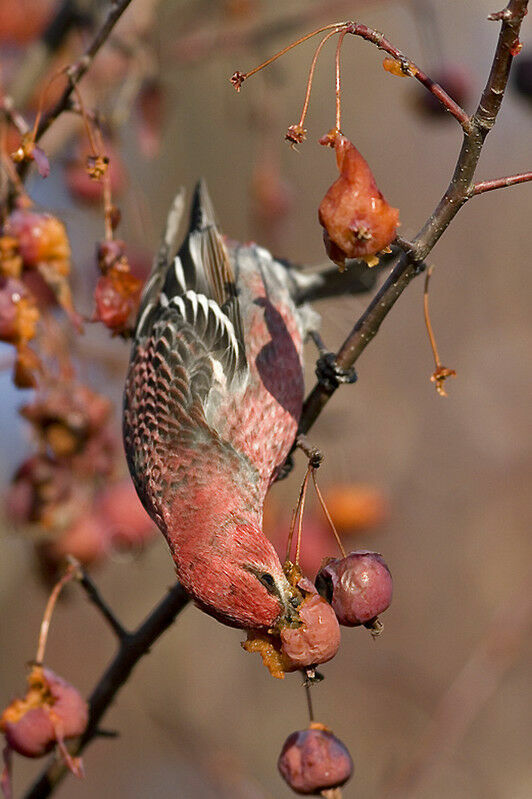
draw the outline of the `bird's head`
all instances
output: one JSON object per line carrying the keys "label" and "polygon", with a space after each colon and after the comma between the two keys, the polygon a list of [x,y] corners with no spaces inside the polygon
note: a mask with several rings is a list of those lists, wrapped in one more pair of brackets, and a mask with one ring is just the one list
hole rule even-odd
{"label": "bird's head", "polygon": [[211,535],[199,547],[197,539],[189,555],[184,548],[175,556],[179,578],[200,608],[220,621],[231,626],[248,629],[271,628],[280,622],[289,623],[297,619],[297,608],[301,600],[288,582],[275,549],[259,528],[252,524],[235,521]]}

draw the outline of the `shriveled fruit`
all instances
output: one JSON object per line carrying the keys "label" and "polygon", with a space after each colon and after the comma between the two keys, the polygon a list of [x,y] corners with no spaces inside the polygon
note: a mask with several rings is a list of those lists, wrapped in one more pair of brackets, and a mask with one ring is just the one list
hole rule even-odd
{"label": "shriveled fruit", "polygon": [[28,690],[24,698],[14,700],[4,711],[0,719],[0,728],[5,735],[7,744],[13,750],[26,757],[37,758],[49,751],[57,743],[82,734],[87,726],[88,718],[88,705],[74,687],[53,672],[40,666],[34,666],[28,678]]}
{"label": "shriveled fruit", "polygon": [[297,616],[292,623],[268,632],[258,631],[249,631],[247,639],[242,645],[246,651],[259,653],[273,677],[284,678],[284,673],[312,667],[331,660],[338,650],[340,642],[340,632],[338,622],[332,608],[317,592],[315,587],[308,578],[300,578],[300,567],[294,567],[294,595],[299,597],[300,603],[297,609]]}
{"label": "shriveled fruit", "polygon": [[362,550],[349,553],[346,557],[332,560],[322,568],[316,577],[315,583],[318,591],[330,603],[340,624],[347,626],[369,625],[381,613],[387,609],[391,602],[393,586],[390,572],[382,556],[378,553]]}
{"label": "shriveled fruit", "polygon": [[370,258],[388,246],[394,240],[399,221],[399,211],[389,205],[378,188],[368,164],[350,141],[338,131],[333,130],[319,141],[334,148],[340,175],[328,190],[319,207],[319,220],[324,229],[324,241],[328,256],[343,269],[346,258]]}
{"label": "shriveled fruit", "polygon": [[353,770],[353,762],[345,745],[330,731],[320,725],[312,725],[309,729],[294,732],[286,740],[278,760],[278,767],[282,777],[296,793],[307,795],[342,786],[351,777]]}
{"label": "shriveled fruit", "polygon": [[58,218],[48,213],[23,209],[14,211],[10,216],[7,223],[7,228],[10,234],[18,240],[20,252],[25,266],[29,268],[34,267],[43,262],[54,265],[58,273],[63,276],[69,275],[70,267],[70,260],[71,250],[65,227]]}
{"label": "shriveled fruit", "polygon": [[299,617],[302,623],[300,627],[284,627],[280,634],[282,645],[282,650],[290,670],[304,668],[329,661],[337,653],[340,643],[340,632],[338,622],[331,606],[319,594],[311,594],[306,597],[299,608]]}

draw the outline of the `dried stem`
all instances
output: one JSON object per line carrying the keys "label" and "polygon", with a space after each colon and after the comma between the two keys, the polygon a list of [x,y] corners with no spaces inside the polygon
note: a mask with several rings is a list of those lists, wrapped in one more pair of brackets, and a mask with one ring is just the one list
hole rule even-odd
{"label": "dried stem", "polygon": [[[513,57],[513,44],[518,39],[522,21],[527,11],[528,0],[510,0],[502,17],[501,28],[489,77],[477,108],[464,135],[463,143],[450,184],[437,206],[419,232],[404,250],[393,270],[357,322],[337,353],[336,364],[343,369],[351,368],[377,333],[381,324],[406,287],[420,271],[420,266],[460,209],[473,194],[473,179],[484,142],[487,135],[493,126],[503,98]],[[305,401],[299,429],[301,433],[307,433],[336,389],[317,383]]]}
{"label": "dried stem", "polygon": [[340,65],[340,58],[341,48],[345,37],[348,31],[344,30],[340,33],[337,45],[335,57],[335,109],[336,107],[335,116],[335,129],[340,132],[341,129],[341,88]]}
{"label": "dried stem", "polygon": [[61,591],[65,584],[69,582],[76,574],[76,568],[73,564],[69,564],[65,573],[58,581],[54,587],[51,593],[47,603],[41,624],[37,652],[35,660],[36,665],[42,665],[52,616],[58,598]]}
{"label": "dried stem", "polygon": [[316,49],[311,65],[307,82],[307,86],[305,98],[298,126],[302,128],[308,109],[313,79],[317,61],[323,47],[330,38],[337,34],[337,30],[333,30],[326,35],[320,42]]}
{"label": "dried stem", "polygon": [[238,81],[232,80],[237,90],[239,90],[242,82],[268,66],[294,48],[322,32],[327,31],[334,30],[335,33],[347,25],[346,21],[327,25],[316,29],[309,33],[299,38],[282,49],[254,68],[244,73],[239,71],[235,72],[233,78],[237,75],[239,76]]}
{"label": "dried stem", "polygon": [[424,318],[435,363],[436,370],[441,364],[431,322],[428,305],[428,293],[430,278],[433,271],[433,267],[430,267],[427,271],[425,280],[423,300]]}
{"label": "dried stem", "polygon": [[337,544],[341,553],[342,557],[346,558],[346,552],[326,505],[316,480],[315,472],[313,469],[312,473],[312,477],[317,496],[328,522]]}
{"label": "dried stem", "polygon": [[[147,654],[152,646],[171,625],[188,603],[188,596],[180,584],[176,584],[135,631],[126,635],[120,644],[118,652],[96,685],[89,699],[89,722],[85,734],[68,748],[72,755],[79,755],[92,740],[98,736],[100,721],[121,688],[127,681],[132,671],[143,655]],[[43,799],[50,796],[69,771],[64,764],[54,759],[25,795],[25,799]]]}

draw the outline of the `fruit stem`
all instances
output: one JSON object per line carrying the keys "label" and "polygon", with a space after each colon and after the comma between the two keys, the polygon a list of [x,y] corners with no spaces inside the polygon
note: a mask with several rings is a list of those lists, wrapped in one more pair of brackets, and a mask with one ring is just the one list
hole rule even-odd
{"label": "fruit stem", "polygon": [[346,552],[344,548],[339,535],[337,531],[333,521],[327,508],[324,500],[317,483],[314,470],[313,469],[312,476],[314,485],[318,499],[327,519],[338,546],[341,553],[342,557],[346,558]]}
{"label": "fruit stem", "polygon": [[39,636],[37,652],[35,662],[36,666],[42,666],[51,619],[57,600],[61,591],[65,584],[71,580],[76,574],[76,568],[73,564],[69,564],[64,575],[58,580],[51,593],[47,603],[41,624]]}
{"label": "fruit stem", "polygon": [[337,45],[335,59],[335,87],[336,107],[335,128],[339,133],[341,129],[341,89],[340,66],[340,53],[343,41],[348,31],[344,29],[340,34]]}
{"label": "fruit stem", "polygon": [[284,48],[273,55],[265,61],[256,67],[242,75],[243,80],[247,79],[256,73],[269,65],[292,49],[318,34],[332,29],[336,32],[348,23],[344,22],[342,23],[334,23],[323,26],[307,34],[288,45]]}
{"label": "fruit stem", "polygon": [[307,705],[309,716],[309,722],[312,723],[314,722],[314,715],[312,699],[311,692],[311,687],[307,679],[304,682],[304,686],[306,694]]}
{"label": "fruit stem", "polygon": [[318,58],[325,43],[332,37],[338,33],[337,28],[327,34],[320,42],[316,49],[309,72],[306,91],[305,98],[298,126],[303,127],[304,122],[308,109],[313,79]]}

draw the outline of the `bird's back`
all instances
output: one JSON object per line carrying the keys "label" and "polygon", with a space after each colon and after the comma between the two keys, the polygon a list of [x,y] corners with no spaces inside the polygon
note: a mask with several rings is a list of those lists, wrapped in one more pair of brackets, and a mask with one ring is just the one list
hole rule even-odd
{"label": "bird's back", "polygon": [[183,514],[194,508],[193,491],[215,472],[227,478],[239,502],[261,507],[267,489],[288,454],[296,434],[303,398],[302,343],[305,333],[306,315],[294,307],[285,268],[263,249],[253,245],[225,245],[215,223],[205,185],[199,184],[194,199],[190,229],[176,256],[169,234],[144,293],[125,391],[124,436],[127,458],[135,484],[146,509],[164,531],[169,510],[182,500]]}

